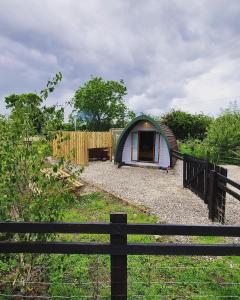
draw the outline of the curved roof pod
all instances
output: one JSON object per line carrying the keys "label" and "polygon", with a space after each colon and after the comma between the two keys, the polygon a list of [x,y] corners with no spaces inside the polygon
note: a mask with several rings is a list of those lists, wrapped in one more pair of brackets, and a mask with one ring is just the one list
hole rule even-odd
{"label": "curved roof pod", "polygon": [[[170,150],[178,150],[177,142],[175,137],[171,129],[167,126],[159,121],[157,121],[150,117],[146,115],[140,115],[131,121],[122,132],[118,140],[116,148],[114,161],[117,163],[121,163],[122,161],[122,156],[125,143],[128,136],[132,129],[139,123],[145,121],[149,122],[164,139],[166,142],[170,154]],[[176,160],[174,158],[172,161],[172,168],[175,164]]]}

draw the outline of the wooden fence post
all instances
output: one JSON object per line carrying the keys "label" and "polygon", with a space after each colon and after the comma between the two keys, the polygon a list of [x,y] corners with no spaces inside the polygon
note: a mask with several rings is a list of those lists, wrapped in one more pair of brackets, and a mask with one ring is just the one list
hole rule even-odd
{"label": "wooden fence post", "polygon": [[186,185],[186,162],[187,164],[186,160],[186,156],[184,153],[183,158],[183,186],[185,189]]}
{"label": "wooden fence post", "polygon": [[205,163],[204,178],[204,203],[207,204],[208,202],[208,188],[209,190],[208,183],[209,167],[209,162],[206,160],[205,159]]}
{"label": "wooden fence post", "polygon": [[216,188],[217,180],[216,171],[214,170],[210,170],[210,174],[209,191],[208,205],[209,215],[209,219],[213,221],[214,221],[215,217],[216,205]]}
{"label": "wooden fence post", "polygon": [[[111,299],[114,300],[126,300],[127,298],[127,255],[111,255]],[[110,237],[110,241],[111,245],[115,246],[122,245],[126,245],[127,243],[127,235],[125,234],[112,234]],[[125,213],[111,213],[110,216],[110,222],[113,223],[121,223],[126,224],[127,222],[127,214]]]}

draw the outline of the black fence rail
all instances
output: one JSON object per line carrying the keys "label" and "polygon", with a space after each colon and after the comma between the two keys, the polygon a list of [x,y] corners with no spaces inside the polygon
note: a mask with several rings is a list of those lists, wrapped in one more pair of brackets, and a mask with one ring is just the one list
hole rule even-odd
{"label": "black fence rail", "polygon": [[175,150],[171,150],[171,156],[172,156],[178,159],[183,160],[184,154],[182,154],[182,153]]}
{"label": "black fence rail", "polygon": [[223,155],[225,154],[220,154],[220,163],[223,164],[231,164],[238,165],[239,167],[240,163],[240,157],[228,156]]}
{"label": "black fence rail", "polygon": [[0,241],[0,253],[17,253],[84,254],[89,255],[91,254],[110,255],[111,259],[111,299],[127,299],[128,289],[128,282],[127,255],[158,255],[191,256],[240,256],[240,244],[187,244],[165,243],[128,243],[127,238],[128,235],[165,235],[203,236],[215,236],[240,237],[240,226],[229,226],[215,225],[209,226],[187,225],[147,224],[127,224],[127,215],[124,213],[114,213],[110,215],[110,223],[24,223],[0,222],[0,233],[19,233],[23,234],[36,233],[57,233],[110,234],[110,243],[91,243],[69,242],[42,242]]}
{"label": "black fence rail", "polygon": [[[206,160],[196,158],[192,156],[180,153],[176,151],[172,151],[172,156],[178,159],[183,160],[183,186],[190,189],[194,193],[203,200],[208,207],[209,215],[209,219],[213,221],[217,221],[223,224],[225,223],[226,193],[232,196],[236,199],[240,201],[240,184],[237,183],[227,178],[227,169],[215,164],[211,163]],[[232,186],[235,190],[232,190],[231,187]]]}
{"label": "black fence rail", "polygon": [[[212,208],[212,216],[218,216],[218,220],[222,223],[226,222],[225,221],[225,217],[226,205],[227,200],[226,195],[228,195],[232,196],[235,200],[240,201],[240,184],[228,178],[221,173],[220,173],[216,171],[211,171],[211,177],[213,189],[213,193],[212,197],[213,201]],[[236,203],[236,205],[239,204],[240,206],[240,203]]]}
{"label": "black fence rail", "polygon": [[181,153],[175,150],[171,149],[170,154],[170,165],[172,168],[175,164],[177,159],[183,160],[184,155]]}

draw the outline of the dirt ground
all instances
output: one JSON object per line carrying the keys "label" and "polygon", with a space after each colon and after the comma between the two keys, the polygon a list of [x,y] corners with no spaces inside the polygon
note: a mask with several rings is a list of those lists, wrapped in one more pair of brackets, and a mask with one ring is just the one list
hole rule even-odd
{"label": "dirt ground", "polygon": [[[168,172],[164,170],[125,166],[119,168],[108,160],[105,162],[91,162],[88,167],[85,167],[84,172],[80,175],[83,180],[120,198],[130,203],[147,209],[152,213],[158,216],[160,222],[186,224],[209,224],[212,222],[208,220],[208,211],[204,202],[189,190],[182,187],[182,162],[178,161],[174,169]],[[234,199],[228,195],[226,209],[227,224],[233,224],[240,223],[240,202]],[[240,181],[240,167],[232,166],[226,166],[229,170],[229,177],[236,181]]]}

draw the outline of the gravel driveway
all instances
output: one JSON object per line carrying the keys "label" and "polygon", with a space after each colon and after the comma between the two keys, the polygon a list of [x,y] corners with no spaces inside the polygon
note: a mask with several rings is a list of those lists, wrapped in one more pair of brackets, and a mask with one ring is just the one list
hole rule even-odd
{"label": "gravel driveway", "polygon": [[124,166],[119,169],[112,163],[108,161],[104,162],[91,162],[87,168],[86,166],[81,176],[82,179],[111,193],[133,204],[143,206],[148,208],[150,212],[156,214],[161,222],[174,223],[197,224],[205,224],[209,223],[208,217],[208,212],[205,203],[189,190],[182,187],[182,164],[179,160],[174,169],[168,172],[162,170],[136,167]]}
{"label": "gravel driveway", "polygon": [[[231,196],[232,195],[227,194],[226,201],[225,213],[226,221],[227,224],[240,224],[240,201]],[[228,169],[228,178],[229,178],[236,182],[240,184],[240,168],[239,166],[229,165],[224,165],[223,167]],[[239,194],[239,190],[235,189],[235,191]],[[234,190],[234,188],[231,186],[228,187]]]}
{"label": "gravel driveway", "polygon": [[[158,216],[161,222],[171,223],[194,224],[209,224],[207,207],[204,202],[189,190],[182,187],[182,162],[178,161],[174,169],[168,172],[163,170],[137,167],[124,166],[119,169],[112,163],[108,161],[104,162],[91,162],[87,168],[86,166],[81,176],[83,180],[100,188],[130,203],[148,208],[150,212]],[[232,224],[240,221],[240,203],[228,196],[227,203],[227,223]],[[240,167],[227,166],[229,169],[229,177],[235,180],[240,179],[239,174]]]}

